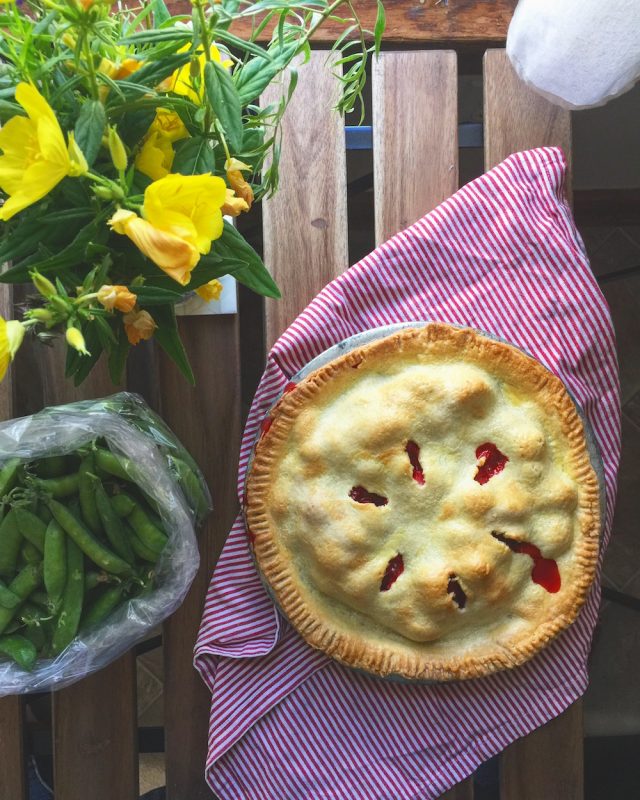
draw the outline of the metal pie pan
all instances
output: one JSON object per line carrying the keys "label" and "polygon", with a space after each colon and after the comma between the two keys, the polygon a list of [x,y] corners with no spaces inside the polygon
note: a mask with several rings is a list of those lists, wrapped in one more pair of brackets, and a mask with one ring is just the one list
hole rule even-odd
{"label": "metal pie pan", "polygon": [[[309,376],[313,372],[355,349],[387,337],[403,329],[420,328],[425,327],[436,320],[417,320],[417,321],[397,323],[378,327],[357,333],[333,345],[315,357],[290,378],[290,383],[297,383]],[[606,507],[606,487],[603,463],[595,436],[590,422],[573,395],[563,382],[564,387],[572,401],[583,424],[589,457],[599,484],[600,514],[600,534],[603,530]],[[422,684],[426,685],[450,681],[443,681],[423,679],[408,679],[398,675],[381,676],[349,665],[334,659],[347,669],[382,681],[409,684]],[[553,374],[556,374],[546,363],[523,348],[501,337],[481,329],[447,323],[453,327],[461,329],[471,329],[490,339],[508,344],[542,364]],[[282,609],[272,588],[263,576],[252,548],[250,548],[257,571],[264,586],[272,601],[282,616],[287,620],[287,615]],[[247,463],[246,477],[250,473],[257,444],[262,434],[259,429]],[[266,419],[284,394],[286,389],[278,393],[265,414]],[[246,510],[243,506],[243,513],[247,528]]]}

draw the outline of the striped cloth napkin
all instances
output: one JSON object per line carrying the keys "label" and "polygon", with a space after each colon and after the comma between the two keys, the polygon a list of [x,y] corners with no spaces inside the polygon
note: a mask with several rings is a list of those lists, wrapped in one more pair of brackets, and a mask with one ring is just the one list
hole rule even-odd
{"label": "striped cloth napkin", "polygon": [[[206,778],[213,791],[225,800],[320,800],[430,800],[473,772],[477,765],[563,711],[583,693],[587,684],[587,658],[599,608],[600,588],[597,581],[577,621],[531,661],[517,669],[466,682],[426,685],[389,683],[346,669],[309,647],[280,616],[262,586],[252,561],[242,518],[238,518],[231,531],[211,582],[196,649],[196,665],[212,694]],[[320,352],[356,332],[396,322],[430,319],[470,326],[495,333],[532,353],[560,376],[590,419],[602,453],[606,484],[606,543],[611,531],[619,453],[619,393],[614,335],[608,309],[595,281],[562,191],[567,166],[559,149],[546,148],[517,153],[461,190],[411,227],[395,236],[326,287],[273,346],[245,428],[239,471],[239,492],[241,496],[248,456],[266,410],[294,373]]]}

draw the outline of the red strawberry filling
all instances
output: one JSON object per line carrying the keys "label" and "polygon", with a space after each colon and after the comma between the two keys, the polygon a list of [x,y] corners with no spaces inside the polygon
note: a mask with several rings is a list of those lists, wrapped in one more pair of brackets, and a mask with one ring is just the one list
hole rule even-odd
{"label": "red strawberry filling", "polygon": [[492,443],[487,442],[478,446],[475,453],[477,461],[477,471],[474,480],[481,484],[485,484],[494,476],[503,470],[506,464],[509,459]]}
{"label": "red strawberry filling", "polygon": [[367,491],[363,486],[354,486],[349,493],[349,497],[358,503],[366,504],[369,503],[373,504],[378,507],[386,505],[388,502],[388,498],[378,494]]}
{"label": "red strawberry filling", "polygon": [[410,463],[413,469],[412,476],[414,481],[421,485],[425,485],[424,473],[419,459],[420,449],[419,445],[415,441],[409,440],[406,445],[405,450],[408,455]]}
{"label": "red strawberry filling", "polygon": [[467,601],[467,596],[459,582],[456,576],[453,573],[449,578],[447,586],[447,594],[451,594],[454,601],[460,610],[464,609]]}
{"label": "red strawberry filling", "polygon": [[557,564],[555,560],[544,558],[538,548],[534,545],[530,543],[518,541],[507,537],[502,533],[497,531],[492,531],[491,535],[499,541],[508,546],[513,552],[528,555],[533,561],[533,567],[531,575],[533,582],[541,586],[550,593],[557,593],[561,587],[561,578]]}
{"label": "red strawberry filling", "polygon": [[380,591],[388,591],[402,573],[404,570],[404,566],[402,554],[398,554],[391,558],[388,563],[380,585]]}

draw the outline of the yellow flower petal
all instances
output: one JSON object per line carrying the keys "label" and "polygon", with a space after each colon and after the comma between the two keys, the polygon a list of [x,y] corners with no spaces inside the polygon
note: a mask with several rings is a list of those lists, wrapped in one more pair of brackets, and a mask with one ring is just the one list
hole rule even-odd
{"label": "yellow flower petal", "polygon": [[69,132],[68,152],[70,160],[70,170],[69,174],[74,177],[85,175],[88,171],[89,167],[85,157],[81,149],[76,142],[73,132]]}
{"label": "yellow flower petal", "polygon": [[136,345],[141,340],[147,340],[151,338],[157,326],[150,314],[144,310],[128,313],[123,316],[123,322],[128,340],[131,345]]}
{"label": "yellow flower petal", "polygon": [[11,361],[10,346],[7,331],[7,324],[5,320],[0,317],[0,381],[4,378]]}
{"label": "yellow flower petal", "polygon": [[135,161],[136,168],[141,172],[155,181],[167,175],[171,170],[174,158],[173,143],[182,139],[190,137],[188,131],[179,116],[174,112],[162,108],[158,108],[154,119],[143,141],[143,145]]}
{"label": "yellow flower petal", "polygon": [[236,196],[232,189],[227,188],[225,202],[221,210],[222,214],[225,215],[235,217],[241,213],[249,210],[249,206],[245,200]]}
{"label": "yellow flower petal", "polygon": [[207,302],[210,302],[214,300],[219,300],[223,289],[223,285],[218,279],[214,279],[209,282],[197,288],[195,291],[201,298]]}
{"label": "yellow flower petal", "polygon": [[127,313],[133,310],[137,301],[137,296],[128,289],[128,287],[121,285],[102,285],[97,293],[97,299],[106,309],[111,311],[115,309]]}
{"label": "yellow flower petal", "polygon": [[17,351],[23,342],[25,331],[24,326],[18,321],[13,320],[6,322],[6,331],[11,359],[13,359]]}

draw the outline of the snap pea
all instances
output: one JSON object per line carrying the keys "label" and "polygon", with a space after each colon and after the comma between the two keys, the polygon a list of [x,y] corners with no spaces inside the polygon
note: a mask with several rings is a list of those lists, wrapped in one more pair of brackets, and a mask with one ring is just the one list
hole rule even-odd
{"label": "snap pea", "polygon": [[10,458],[0,470],[0,497],[2,497],[8,493],[15,485],[17,483],[20,471],[21,461],[19,458]]}
{"label": "snap pea", "polygon": [[0,574],[7,575],[11,575],[15,573],[17,562],[22,540],[22,536],[18,528],[14,509],[11,508],[0,524]]}
{"label": "snap pea", "polygon": [[190,467],[181,459],[172,455],[169,458],[187,498],[193,506],[197,519],[201,520],[206,516],[209,510],[209,504],[201,485],[200,481]]}
{"label": "snap pea", "polygon": [[23,561],[28,564],[38,564],[42,559],[42,555],[38,549],[31,542],[25,541],[21,548],[20,554]]}
{"label": "snap pea", "polygon": [[97,467],[107,473],[124,480],[131,482],[133,481],[127,469],[130,465],[130,460],[124,457],[118,456],[109,450],[102,448],[98,448],[94,451],[95,463]]}
{"label": "snap pea", "polygon": [[85,592],[91,591],[101,585],[110,582],[110,576],[105,571],[96,571],[92,570],[85,573]]}
{"label": "snap pea", "polygon": [[45,536],[44,559],[43,575],[45,587],[52,603],[58,603],[63,593],[66,582],[66,535],[56,520],[52,519],[47,528]]}
{"label": "snap pea", "polygon": [[100,480],[94,476],[92,480],[92,487],[95,505],[108,540],[116,554],[130,564],[135,563],[135,556],[127,537],[124,532],[119,518],[113,507],[107,494]]}
{"label": "snap pea", "polygon": [[43,650],[47,642],[45,632],[42,625],[39,622],[31,621],[24,626],[22,635],[30,641],[35,647],[37,652]]}
{"label": "snap pea", "polygon": [[0,652],[8,656],[18,664],[23,670],[31,671],[35,664],[37,657],[37,649],[33,642],[23,636],[15,634],[0,636]]}
{"label": "snap pea", "polygon": [[54,517],[68,535],[88,557],[92,561],[106,571],[116,574],[128,574],[132,571],[130,565],[113,553],[93,537],[91,533],[84,526],[67,508],[56,500],[48,498],[47,503]]}
{"label": "snap pea", "polygon": [[145,547],[159,555],[166,545],[168,537],[149,517],[141,507],[134,501],[133,509],[127,517],[127,520],[135,532],[137,536]]}
{"label": "snap pea", "polygon": [[0,580],[0,606],[10,609],[16,608],[23,601],[14,593]]}
{"label": "snap pea", "polygon": [[73,640],[77,632],[83,607],[84,591],[84,556],[82,551],[73,539],[69,538],[67,542],[66,563],[67,579],[63,595],[61,609],[56,621],[51,643],[51,653],[55,656],[62,652]]}
{"label": "snap pea", "polygon": [[93,483],[93,471],[95,467],[94,462],[93,454],[88,454],[81,463],[78,474],[79,476],[78,489],[80,505],[84,522],[94,535],[99,535],[102,530],[101,522],[96,505],[96,501]]}
{"label": "snap pea", "polygon": [[30,542],[43,554],[44,548],[46,525],[38,516],[24,507],[20,506],[15,506],[14,511],[17,525],[20,532],[25,539]]}
{"label": "snap pea", "polygon": [[38,476],[43,479],[50,478],[57,478],[65,475],[68,471],[68,460],[66,456],[62,455],[52,456],[40,459],[35,463],[35,470]]}
{"label": "snap pea", "polygon": [[120,517],[127,517],[132,512],[135,507],[135,502],[127,494],[118,494],[109,499],[116,513]]}
{"label": "snap pea", "polygon": [[123,592],[123,585],[119,584],[108,588],[88,607],[82,618],[81,629],[86,630],[91,629],[106,619],[115,609],[122,600]]}
{"label": "snap pea", "polygon": [[62,498],[74,495],[78,492],[80,476],[78,472],[56,478],[42,479],[37,478],[33,480],[33,484],[46,493],[56,498]]}
{"label": "snap pea", "polygon": [[155,564],[159,558],[159,554],[147,547],[139,538],[133,530],[129,527],[129,539],[134,552],[139,559]]}
{"label": "snap pea", "polygon": [[47,611],[50,612],[52,608],[55,608],[55,604],[52,604],[51,600],[48,594],[44,591],[36,590],[29,597],[29,602],[34,604]]}
{"label": "snap pea", "polygon": [[[37,564],[29,564],[23,568],[11,582],[8,587],[10,591],[17,595],[23,601],[27,599],[36,588],[40,585],[42,578],[42,563]],[[16,608],[9,609],[0,606],[0,633],[2,633],[12,620],[16,614]]]}

